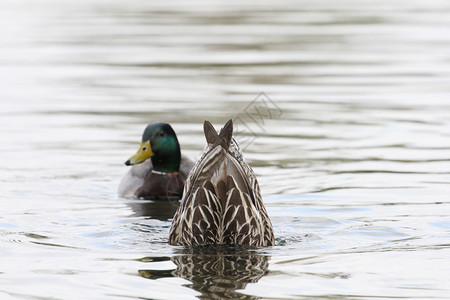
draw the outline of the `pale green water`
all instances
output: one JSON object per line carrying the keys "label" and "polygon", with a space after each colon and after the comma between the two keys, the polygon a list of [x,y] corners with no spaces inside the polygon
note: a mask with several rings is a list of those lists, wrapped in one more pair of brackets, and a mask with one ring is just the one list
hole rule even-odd
{"label": "pale green water", "polygon": [[[107,1],[5,0],[0,3],[0,156],[0,180],[2,195],[0,203],[0,299],[307,299],[315,298],[346,299],[400,298],[419,299],[444,299],[450,296],[450,3],[444,0],[392,1],[259,1],[252,4],[235,1],[174,1],[156,4],[149,1]],[[277,239],[276,247],[232,254],[193,254],[167,243],[172,206],[118,198],[116,190],[121,177],[128,169],[122,164],[136,149],[144,126],[151,121],[171,122],[186,154],[197,158],[204,145],[202,122],[207,119],[219,126],[230,118],[237,118],[239,140],[245,145],[245,156],[257,174]],[[243,111],[268,113],[255,98],[263,91],[271,100],[272,115],[251,118]]]}

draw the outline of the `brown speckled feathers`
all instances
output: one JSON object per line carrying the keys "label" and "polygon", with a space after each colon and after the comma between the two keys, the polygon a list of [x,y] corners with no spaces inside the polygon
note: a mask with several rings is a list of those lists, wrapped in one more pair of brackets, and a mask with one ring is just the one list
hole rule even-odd
{"label": "brown speckled feathers", "polygon": [[229,120],[218,134],[210,122],[204,121],[204,132],[208,144],[202,156],[190,173],[185,185],[181,203],[174,217],[170,231],[169,242],[175,245],[187,245],[185,246],[216,244],[254,246],[269,246],[274,244],[274,237],[271,223],[263,204],[259,187],[255,174],[248,164],[243,159],[242,154],[236,142],[232,137],[233,129],[232,120]]}

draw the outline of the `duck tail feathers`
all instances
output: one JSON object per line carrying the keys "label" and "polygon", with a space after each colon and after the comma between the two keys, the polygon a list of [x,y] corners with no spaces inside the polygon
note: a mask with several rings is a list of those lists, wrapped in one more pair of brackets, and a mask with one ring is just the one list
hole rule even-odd
{"label": "duck tail feathers", "polygon": [[204,129],[205,137],[207,141],[208,144],[212,145],[212,149],[213,148],[219,145],[226,150],[228,150],[231,144],[233,131],[233,123],[231,118],[224,126],[220,131],[219,135],[213,126],[209,121],[205,121],[204,124]]}

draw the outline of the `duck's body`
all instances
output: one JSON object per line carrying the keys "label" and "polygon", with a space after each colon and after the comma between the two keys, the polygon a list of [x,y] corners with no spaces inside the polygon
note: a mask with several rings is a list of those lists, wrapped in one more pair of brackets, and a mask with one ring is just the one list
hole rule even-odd
{"label": "duck's body", "polygon": [[141,144],[137,153],[127,160],[126,165],[133,165],[127,174],[122,178],[118,191],[120,197],[135,197],[147,199],[181,199],[184,183],[187,177],[194,164],[192,160],[181,154],[179,144],[175,133],[169,124],[161,123],[153,123],[148,125],[144,131]]}
{"label": "duck's body", "polygon": [[218,134],[209,122],[205,121],[204,126],[205,136],[208,144],[202,156],[190,173],[185,185],[181,203],[174,217],[170,231],[169,244],[191,246],[215,244],[254,246],[269,246],[274,244],[274,237],[271,223],[262,201],[260,190],[256,177],[252,169],[244,160],[236,141],[232,137],[233,127],[231,119]]}
{"label": "duck's body", "polygon": [[[168,194],[163,189],[163,197],[160,196],[161,192],[158,193],[151,190],[156,189],[160,190],[160,189],[168,185],[161,181],[159,177],[167,179],[171,177],[163,174],[152,172],[153,166],[151,159],[148,159],[140,164],[133,165],[129,171],[124,175],[119,184],[118,193],[120,197],[129,198],[137,197],[147,199],[155,198],[164,198],[164,196]],[[190,171],[194,165],[194,161],[182,153],[181,158],[180,166],[177,178],[177,182],[183,182],[178,188],[170,188],[173,192],[175,189],[175,194],[171,193],[174,198],[177,199],[181,198],[184,184]],[[159,193],[159,197],[154,196]],[[155,183],[156,179],[159,183]]]}

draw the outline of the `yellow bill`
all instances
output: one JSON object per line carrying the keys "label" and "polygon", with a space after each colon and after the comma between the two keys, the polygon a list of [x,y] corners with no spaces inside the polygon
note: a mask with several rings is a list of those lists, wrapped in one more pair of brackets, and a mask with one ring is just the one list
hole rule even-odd
{"label": "yellow bill", "polygon": [[154,155],[154,154],[151,147],[150,142],[149,140],[145,142],[141,142],[140,146],[136,154],[133,155],[130,159],[125,162],[126,165],[133,165],[138,164],[143,162]]}

